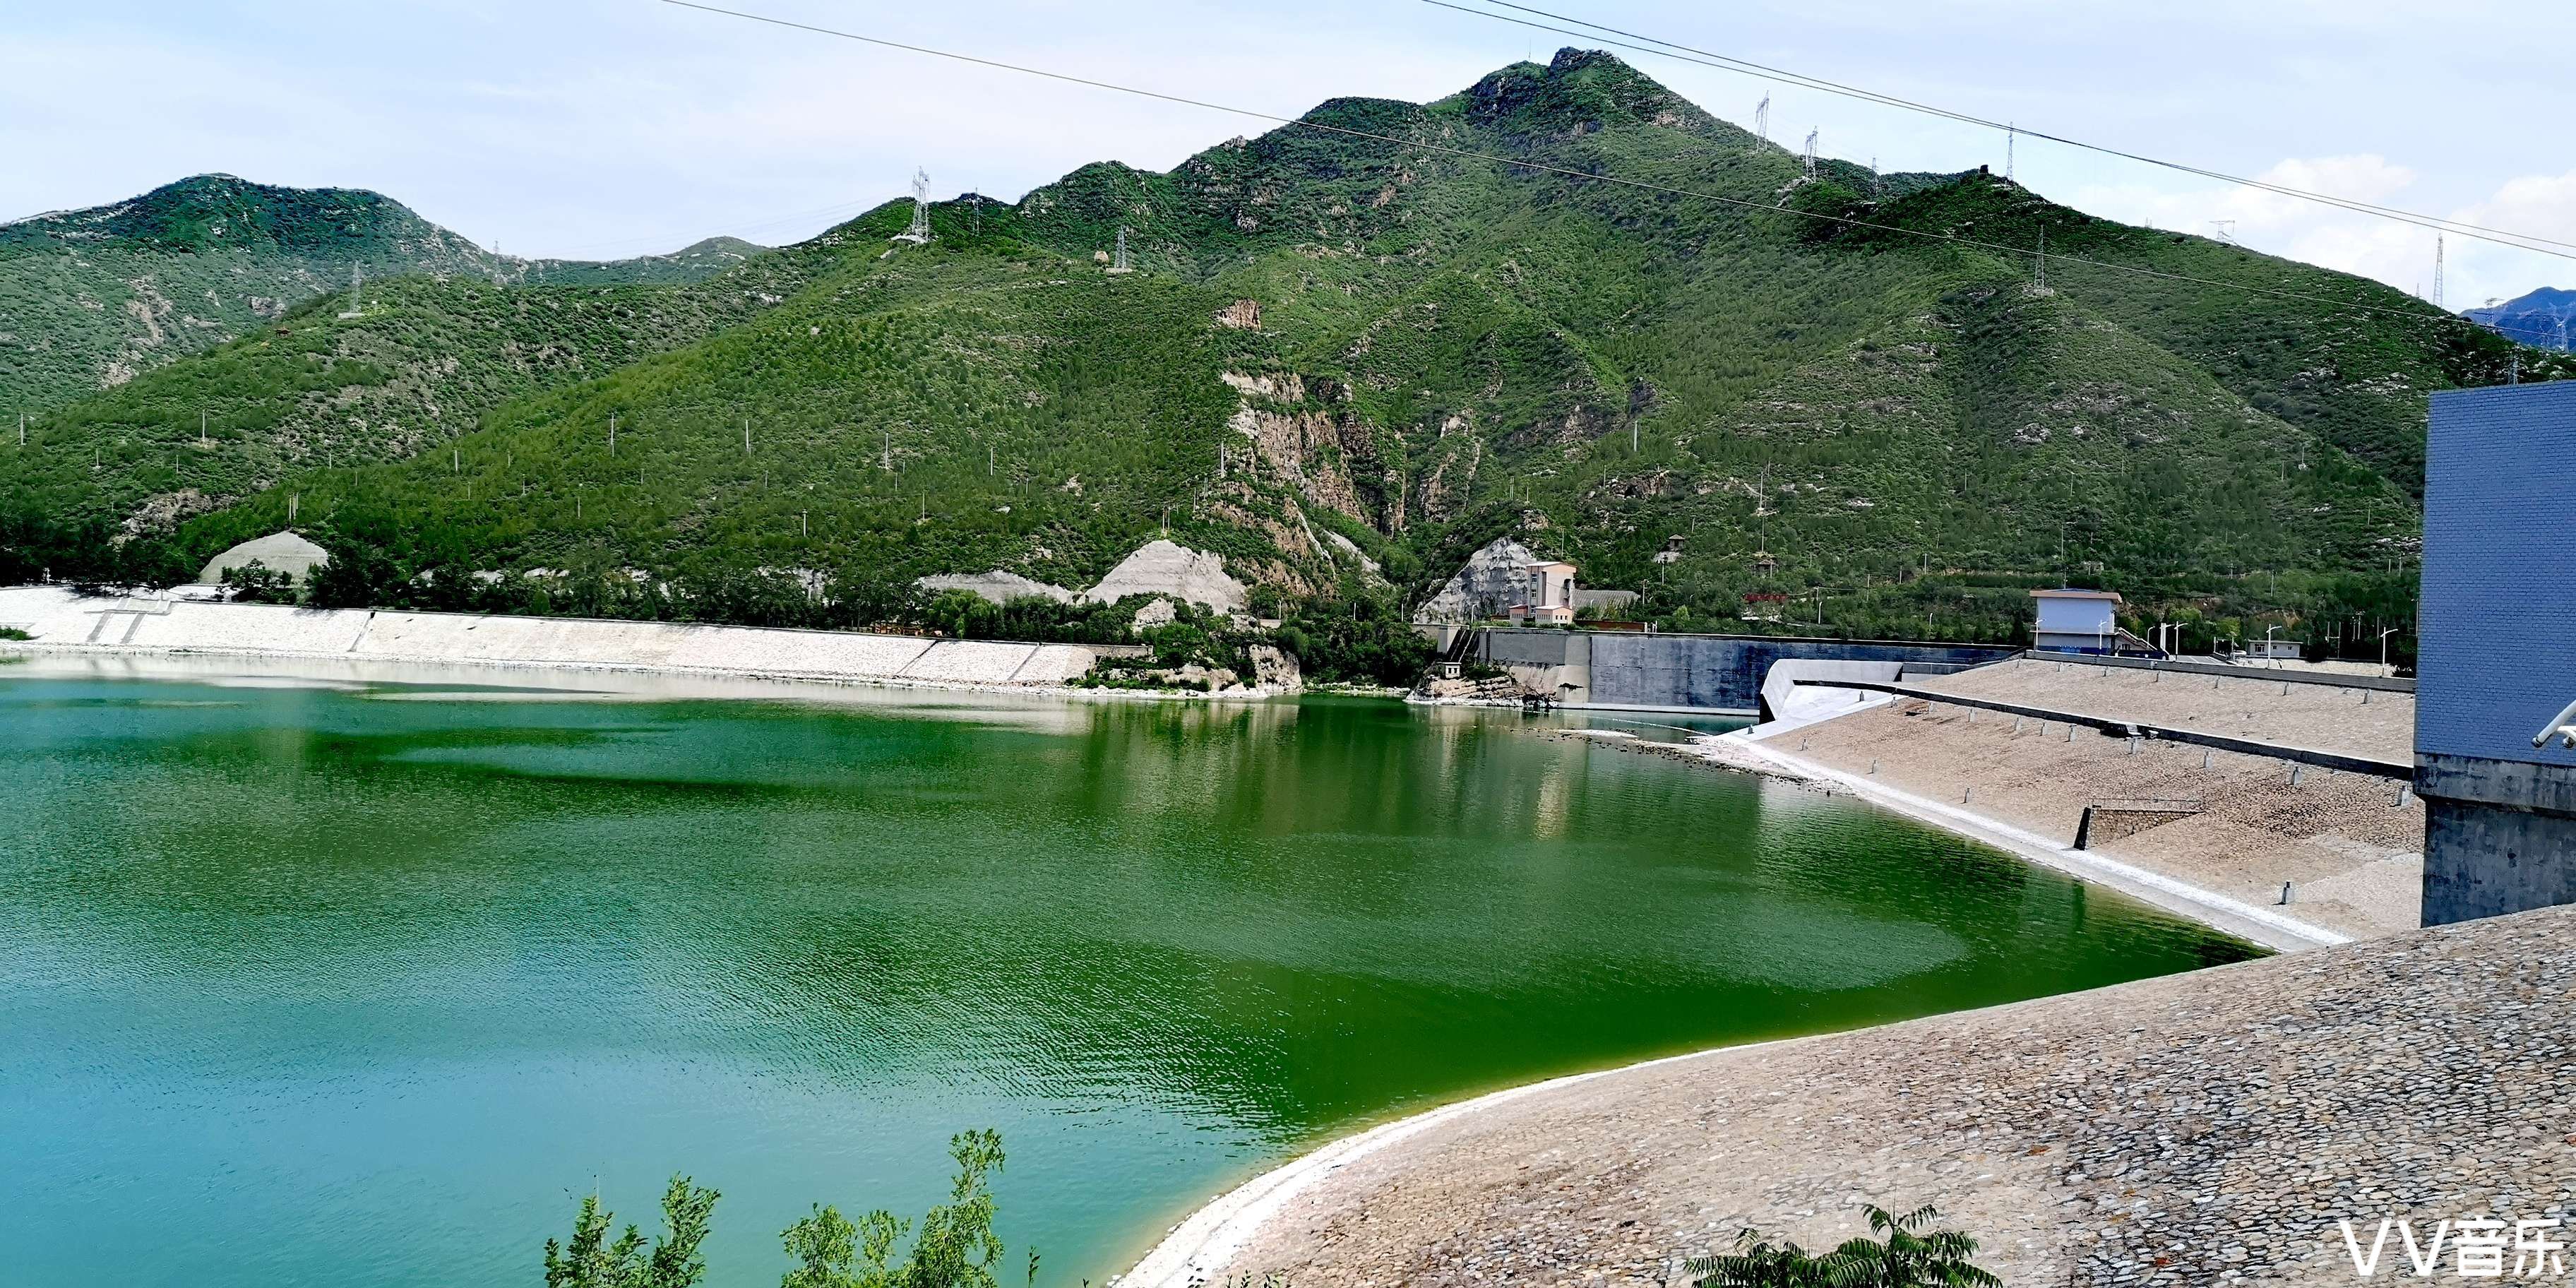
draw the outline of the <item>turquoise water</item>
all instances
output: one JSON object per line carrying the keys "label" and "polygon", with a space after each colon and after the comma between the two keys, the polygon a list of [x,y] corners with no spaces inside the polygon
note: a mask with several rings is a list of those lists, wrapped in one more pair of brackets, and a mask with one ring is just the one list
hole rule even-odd
{"label": "turquoise water", "polygon": [[1350,1126],[1487,1088],[1682,1050],[2008,1001],[2240,958],[2239,943],[1846,800],[1526,734],[1521,717],[1327,699],[1246,707],[740,689],[758,700],[586,695],[598,678],[498,671],[311,684],[99,675],[61,665],[0,667],[0,741],[12,807],[0,857],[0,1184],[12,1284],[439,1285],[538,1282],[538,1250],[594,1186],[621,1217],[643,1220],[675,1170],[720,1189],[710,1283],[765,1286],[785,1268],[776,1233],[816,1201],[917,1213],[942,1191],[950,1132],[997,1126],[1011,1155],[997,1191],[1012,1266],[1037,1246],[1050,1283],[1105,1279],[1198,1200]]}

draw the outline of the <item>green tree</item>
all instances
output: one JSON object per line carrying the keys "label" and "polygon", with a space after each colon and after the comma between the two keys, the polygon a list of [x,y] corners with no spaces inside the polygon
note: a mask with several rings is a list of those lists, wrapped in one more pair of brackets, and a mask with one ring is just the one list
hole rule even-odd
{"label": "green tree", "polygon": [[1772,1243],[1750,1228],[1740,1233],[1735,1254],[1694,1258],[1685,1267],[1697,1288],[2000,1288],[2001,1279],[1971,1262],[1979,1244],[1961,1231],[1923,1231],[1939,1214],[1930,1204],[1898,1216],[1872,1203],[1863,1205],[1876,1238],[1856,1237],[1821,1255],[1811,1254],[1791,1242]]}
{"label": "green tree", "polygon": [[707,1270],[699,1249],[709,1229],[718,1191],[693,1186],[687,1177],[674,1175],[662,1201],[664,1231],[647,1253],[642,1233],[631,1222],[613,1243],[605,1238],[613,1219],[595,1194],[584,1197],[568,1246],[549,1238],[544,1255],[546,1288],[696,1288]]}
{"label": "green tree", "polygon": [[999,1288],[995,1271],[1005,1247],[991,1228],[996,1210],[988,1179],[1003,1166],[1004,1156],[998,1133],[989,1129],[961,1133],[951,1139],[950,1152],[958,1167],[949,1201],[933,1207],[922,1219],[918,1238],[900,1265],[892,1261],[892,1251],[911,1226],[880,1208],[851,1223],[832,1206],[821,1206],[782,1233],[784,1248],[798,1264],[782,1279],[782,1288]]}
{"label": "green tree", "polygon": [[235,602],[282,604],[296,602],[297,592],[293,576],[283,570],[271,569],[262,561],[254,559],[244,564],[225,569],[221,576],[221,584]]}

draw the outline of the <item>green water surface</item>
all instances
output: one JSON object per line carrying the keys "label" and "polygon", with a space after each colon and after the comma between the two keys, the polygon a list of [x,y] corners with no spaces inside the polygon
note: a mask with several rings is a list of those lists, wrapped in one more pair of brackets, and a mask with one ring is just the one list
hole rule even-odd
{"label": "green water surface", "polygon": [[1050,1283],[1100,1282],[1198,1201],[1303,1147],[1364,1122],[1497,1086],[1689,1049],[1978,1006],[2228,961],[2252,951],[2234,941],[1850,801],[1528,733],[1521,717],[1332,698],[1249,706],[831,693],[747,686],[754,699],[587,698],[598,678],[507,671],[298,683],[120,674],[60,664],[0,667],[0,762],[9,804],[0,849],[0,1220],[14,1285],[536,1285],[539,1248],[594,1185],[621,1216],[644,1219],[674,1170],[724,1191],[708,1253],[718,1288],[776,1283],[779,1230],[817,1201],[918,1213],[942,1190],[949,1133],[998,1126],[1011,1156],[997,1188],[1013,1266],[1038,1247]]}

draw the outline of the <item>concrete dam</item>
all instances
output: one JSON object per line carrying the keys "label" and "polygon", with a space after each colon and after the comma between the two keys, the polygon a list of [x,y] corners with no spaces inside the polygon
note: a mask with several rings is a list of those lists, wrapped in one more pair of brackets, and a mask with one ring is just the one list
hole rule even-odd
{"label": "concrete dam", "polygon": [[[1553,695],[1566,707],[1770,717],[1774,703],[1764,692],[1791,677],[1899,682],[1903,677],[1946,674],[2016,655],[2017,646],[1850,640],[1796,637],[1570,631],[1540,628],[1475,628],[1463,656],[1504,669],[1531,692]],[[1774,674],[1775,663],[1798,663]]]}

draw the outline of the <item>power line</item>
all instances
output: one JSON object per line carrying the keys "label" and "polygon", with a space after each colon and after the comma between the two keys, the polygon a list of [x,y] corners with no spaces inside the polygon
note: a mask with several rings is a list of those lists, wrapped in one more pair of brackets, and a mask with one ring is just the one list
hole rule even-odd
{"label": "power line", "polygon": [[1608,43],[1622,48],[1934,116],[2004,132],[2008,137],[2026,136],[2157,167],[2441,231],[2447,231],[2540,254],[2576,260],[2576,242],[2494,228],[2255,179],[2036,130],[2020,130],[2016,125],[1743,59],[1504,0],[1482,0],[1488,4],[1587,28],[1580,32],[1443,0],[1420,0],[1427,5],[1594,42],[1604,33],[1647,44]]}
{"label": "power line", "polygon": [[[658,0],[659,3],[969,64],[1331,134],[1649,192],[1893,234],[1946,245],[1984,250],[2015,258],[2035,255],[2029,248],[1815,211],[1802,211],[1768,203],[1644,181],[1290,117],[913,44],[687,0]],[[2163,280],[2184,282],[2276,298],[2319,303],[2354,311],[2485,328],[2448,312],[2383,307],[2302,292],[2281,290],[2052,252],[2046,259]]]}

